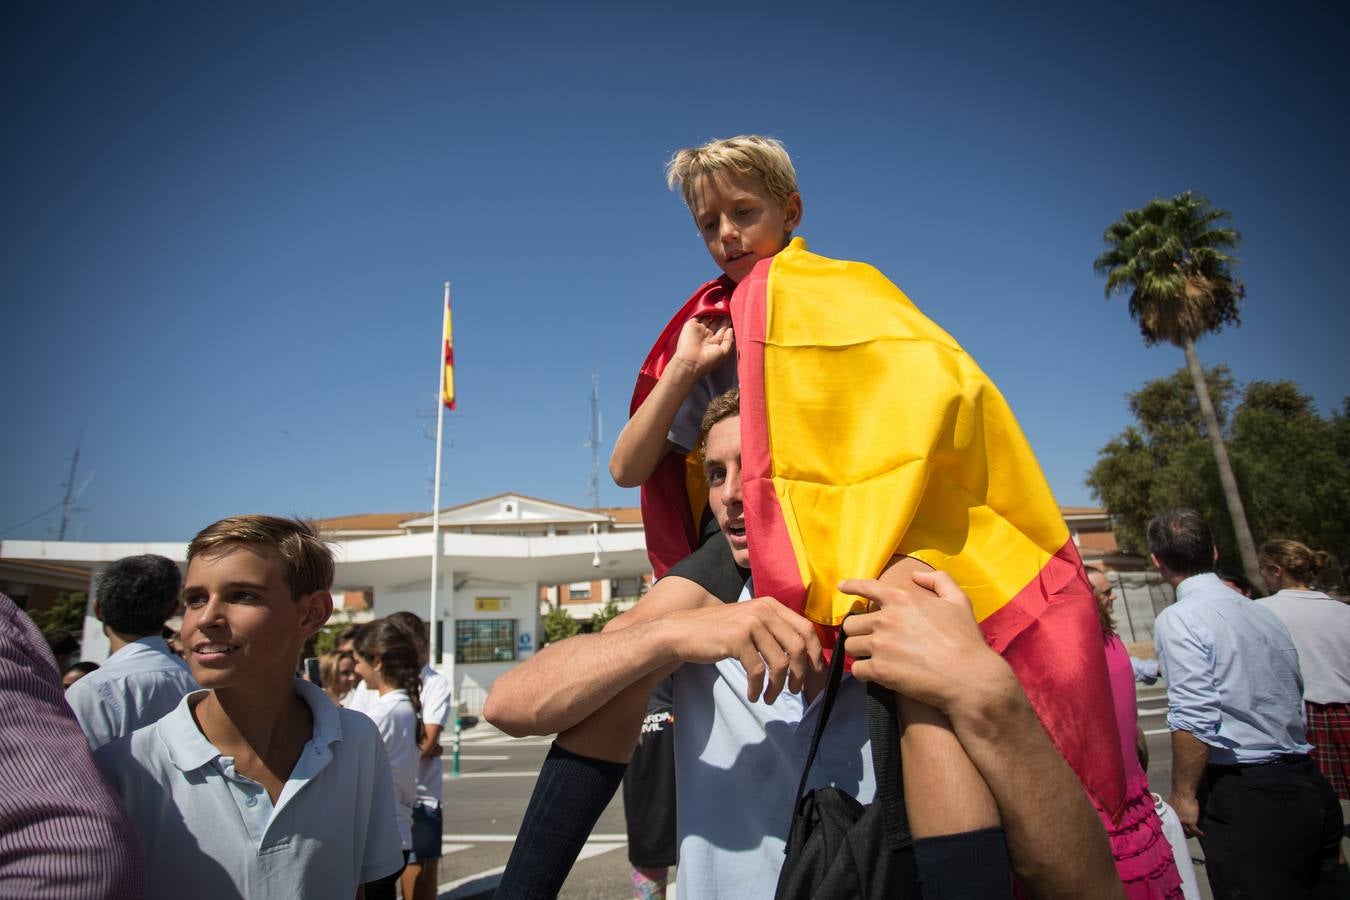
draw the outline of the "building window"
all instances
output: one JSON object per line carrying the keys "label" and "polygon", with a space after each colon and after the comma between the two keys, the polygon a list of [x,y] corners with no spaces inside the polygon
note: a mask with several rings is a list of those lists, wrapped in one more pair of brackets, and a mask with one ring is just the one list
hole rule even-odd
{"label": "building window", "polygon": [[515,659],[515,620],[470,619],[457,621],[456,663],[492,662],[511,661]]}
{"label": "building window", "polygon": [[569,599],[591,599],[591,582],[576,582],[568,584],[568,595]]}

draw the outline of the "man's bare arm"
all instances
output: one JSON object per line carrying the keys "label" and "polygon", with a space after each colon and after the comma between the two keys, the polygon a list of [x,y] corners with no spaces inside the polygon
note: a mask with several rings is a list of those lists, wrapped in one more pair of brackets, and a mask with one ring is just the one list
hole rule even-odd
{"label": "man's bare arm", "polygon": [[1199,814],[1198,789],[1210,756],[1210,747],[1190,732],[1178,730],[1171,732],[1172,762],[1171,794],[1168,802],[1176,812],[1187,836],[1201,837],[1203,833],[1199,828]]}
{"label": "man's bare arm", "polygon": [[748,699],[755,701],[762,694],[769,703],[785,688],[800,690],[809,673],[821,671],[821,648],[811,623],[767,597],[735,604],[722,604],[690,580],[667,576],[631,612],[612,621],[600,635],[578,635],[549,647],[494,682],[483,712],[488,720],[511,735],[548,734],[572,729],[632,684],[653,675],[657,681],[681,662],[709,663],[729,658],[740,659],[749,677]]}
{"label": "man's bare arm", "polygon": [[[845,620],[851,650],[869,658],[855,662],[852,673],[862,681],[877,681],[946,714],[968,757],[992,792],[1004,827],[1013,870],[1032,895],[1045,898],[1124,897],[1104,829],[1076,776],[1056,751],[1008,664],[986,645],[975,622],[969,601],[946,573],[914,571],[913,582],[938,594],[939,602],[873,580],[849,580],[839,586],[843,592],[867,597],[881,606],[876,612]],[[868,628],[864,621],[876,615],[884,621]]]}

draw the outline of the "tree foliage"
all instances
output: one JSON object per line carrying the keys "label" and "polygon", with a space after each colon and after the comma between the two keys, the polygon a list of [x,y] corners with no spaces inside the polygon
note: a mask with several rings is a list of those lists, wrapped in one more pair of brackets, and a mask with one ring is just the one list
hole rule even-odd
{"label": "tree foliage", "polygon": [[[1350,397],[1338,412],[1326,418],[1318,414],[1311,398],[1290,382],[1251,382],[1240,394],[1224,365],[1206,370],[1206,379],[1242,490],[1242,497],[1256,542],[1287,537],[1334,554],[1342,562],[1350,562]],[[1086,480],[1090,489],[1111,513],[1119,546],[1128,553],[1146,554],[1144,531],[1149,517],[1168,507],[1189,506],[1199,510],[1213,528],[1222,559],[1237,562],[1236,539],[1227,512],[1214,458],[1200,430],[1199,408],[1190,374],[1185,369],[1148,383],[1127,398],[1135,422],[1105,444]]]}
{"label": "tree foliage", "polygon": [[39,629],[44,632],[59,630],[68,631],[79,641],[82,634],[87,603],[87,593],[83,591],[72,591],[60,593],[55,601],[49,609],[31,611],[30,616]]}
{"label": "tree foliage", "polygon": [[599,633],[610,620],[614,618],[620,613],[615,599],[611,597],[602,608],[593,613],[590,619],[590,630],[594,633]]}
{"label": "tree foliage", "polygon": [[573,636],[579,632],[581,626],[571,615],[568,611],[559,607],[554,607],[548,612],[544,619],[545,643],[551,643]]}
{"label": "tree foliage", "polygon": [[1240,324],[1239,306],[1245,293],[1242,283],[1230,272],[1235,259],[1224,252],[1236,246],[1241,237],[1235,229],[1215,224],[1231,217],[1227,211],[1212,207],[1207,199],[1188,191],[1169,199],[1155,198],[1144,207],[1126,212],[1104,232],[1105,251],[1094,261],[1094,269],[1106,278],[1105,292],[1108,298],[1118,291],[1130,290],[1129,310],[1148,346],[1163,340],[1181,348],[1205,334],[1218,331],[1226,324]]}

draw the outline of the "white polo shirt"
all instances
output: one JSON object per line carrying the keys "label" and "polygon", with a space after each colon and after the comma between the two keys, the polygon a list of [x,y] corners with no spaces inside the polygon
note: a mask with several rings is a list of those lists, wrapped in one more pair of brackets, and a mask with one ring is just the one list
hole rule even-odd
{"label": "white polo shirt", "polygon": [[[452,691],[449,679],[429,666],[424,666],[422,672],[421,695],[423,725],[439,725],[444,729],[452,718]],[[441,756],[424,757],[420,758],[417,784],[417,802],[421,805],[440,806],[443,789],[443,765]]]}
{"label": "white polo shirt", "polygon": [[391,874],[403,866],[390,769],[379,734],[367,717],[339,709],[317,686],[296,679],[295,690],[311,709],[314,729],[274,806],[262,786],[235,771],[233,758],[222,756],[197,728],[189,705],[205,691],[192,692],[165,718],[101,747],[94,756],[107,781],[119,793],[138,832],[147,863],[149,899],[190,897],[194,900],[253,898],[354,898],[358,885]]}
{"label": "white polo shirt", "polygon": [[96,670],[84,676],[66,691],[65,697],[87,739],[92,750],[157,720],[174,709],[186,694],[198,688],[185,663],[171,651],[160,636],[151,636],[129,643],[114,653]]}
{"label": "white polo shirt", "polygon": [[399,688],[382,694],[372,691],[360,714],[367,716],[375,725],[382,739],[392,775],[397,809],[397,823],[403,850],[411,850],[411,825],[413,809],[417,802],[417,780],[420,751],[416,737],[417,717],[407,693]]}

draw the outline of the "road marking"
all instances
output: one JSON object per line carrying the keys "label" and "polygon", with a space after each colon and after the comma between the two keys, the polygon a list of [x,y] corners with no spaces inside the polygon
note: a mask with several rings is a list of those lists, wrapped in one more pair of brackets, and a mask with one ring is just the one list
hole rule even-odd
{"label": "road marking", "polygon": [[443,842],[442,847],[442,851],[443,855],[452,853],[472,848],[475,845],[471,844],[457,843],[447,843]]}
{"label": "road marking", "polygon": [[512,777],[524,777],[537,778],[540,773],[537,771],[511,772],[484,772],[460,773],[457,777],[447,772],[444,776],[444,780],[454,780],[468,778],[489,778]]}
{"label": "road marking", "polygon": [[1171,729],[1165,728],[1163,729],[1156,729],[1146,730],[1143,732],[1145,736],[1152,736],[1169,734]]}
{"label": "road marking", "polygon": [[[443,843],[447,841],[458,843],[513,843],[517,838],[517,834],[456,834],[443,836]],[[625,834],[602,834],[591,834],[588,842],[600,844],[625,843],[627,839]]]}
{"label": "road marking", "polygon": [[1142,707],[1138,709],[1138,715],[1142,716],[1155,715],[1161,715],[1167,713],[1167,709],[1166,705],[1161,707]]}
{"label": "road marking", "polygon": [[[437,886],[438,900],[455,900],[495,890],[506,867],[502,865],[452,881]],[[588,841],[577,856],[577,862],[623,847],[625,843],[618,842],[608,843]],[[514,842],[515,836],[508,836]]]}
{"label": "road marking", "polygon": [[506,754],[496,755],[467,755],[461,753],[459,759],[462,761],[497,761],[508,760],[512,757]]}

